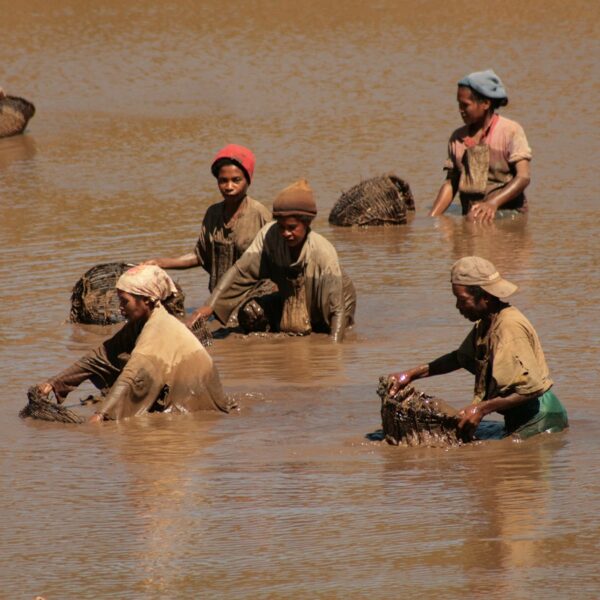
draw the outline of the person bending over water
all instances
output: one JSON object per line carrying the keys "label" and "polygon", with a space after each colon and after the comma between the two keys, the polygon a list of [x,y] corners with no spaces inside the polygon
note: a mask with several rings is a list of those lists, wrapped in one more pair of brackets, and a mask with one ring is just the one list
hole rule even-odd
{"label": "person bending over water", "polygon": [[138,265],[125,272],[119,279],[116,286],[122,312],[128,321],[116,334],[61,373],[37,386],[46,397],[53,391],[60,404],[70,392],[88,378],[98,388],[108,392],[91,422],[135,416],[150,412],[189,412],[201,410],[229,412],[230,406],[223,392],[218,373],[209,354],[190,330],[162,306],[162,301],[176,291],[173,281],[161,268],[150,265]]}
{"label": "person bending over water", "polygon": [[356,301],[356,293],[351,280],[341,268],[336,251],[330,242],[311,229],[311,224],[318,211],[311,188],[305,180],[300,180],[281,191],[273,204],[273,217],[277,222],[263,227],[250,247],[224,276],[213,292],[207,306],[200,308],[194,316],[206,318],[214,313],[220,322],[225,324],[233,310],[248,298],[249,293],[260,279],[271,279],[278,287],[277,293],[252,300],[252,305],[240,308],[240,322],[243,311],[247,317],[246,329],[252,331],[265,330],[268,324],[270,330],[305,335],[312,331],[329,333],[335,341],[342,341],[346,327],[353,323]]}
{"label": "person bending over water", "polygon": [[209,292],[212,292],[224,274],[249,246],[260,229],[271,220],[271,215],[266,207],[246,194],[253,178],[255,158],[250,150],[242,146],[231,144],[221,149],[212,162],[211,171],[217,180],[217,184],[224,200],[210,206],[205,213],[195,251],[175,258],[155,258],[142,263],[155,265],[165,269],[185,269],[200,266],[209,274]]}
{"label": "person bending over water", "polygon": [[523,439],[542,432],[556,432],[568,427],[567,412],[551,390],[552,383],[539,339],[532,325],[520,311],[503,300],[516,292],[517,286],[502,278],[492,263],[482,258],[472,256],[462,258],[453,265],[451,272],[452,291],[456,299],[456,307],[465,318],[476,324],[458,349],[427,364],[390,375],[389,394],[393,396],[413,380],[446,373],[465,368],[475,375],[474,402],[459,412],[459,429],[464,439],[473,439],[483,417],[493,412],[502,413],[505,421],[505,435],[513,434]]}
{"label": "person bending over water", "polygon": [[457,100],[460,114],[465,124],[451,135],[448,145],[448,157],[443,168],[448,172],[446,180],[440,189],[429,216],[439,216],[446,211],[458,191],[464,215],[473,221],[491,223],[499,209],[525,212],[527,208],[524,192],[530,181],[530,162],[532,155],[524,131],[518,123],[496,114],[496,109],[508,103],[506,91],[499,77],[491,69],[470,74],[458,82]]}

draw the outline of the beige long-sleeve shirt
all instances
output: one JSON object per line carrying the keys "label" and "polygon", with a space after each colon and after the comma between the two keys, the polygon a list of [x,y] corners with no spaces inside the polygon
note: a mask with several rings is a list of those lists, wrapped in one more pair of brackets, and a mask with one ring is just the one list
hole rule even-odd
{"label": "beige long-sleeve shirt", "polygon": [[351,280],[341,269],[336,251],[332,244],[318,233],[310,230],[297,261],[292,261],[289,248],[280,234],[276,222],[262,228],[251,245],[234,265],[224,278],[226,286],[220,284],[214,291],[209,302],[219,320],[226,323],[232,311],[244,301],[260,279],[270,279],[277,285],[281,293],[290,288],[290,279],[303,276],[306,307],[313,331],[329,331],[335,318],[342,329],[353,322],[356,303],[356,293]]}
{"label": "beige long-sleeve shirt", "polygon": [[154,411],[189,412],[201,410],[214,410],[228,412],[230,405],[223,391],[217,371],[209,354],[187,327],[159,305],[143,325],[128,322],[111,338],[50,381],[59,398],[63,398],[82,381],[89,378],[97,386],[109,390],[98,411],[110,419],[120,419]]}

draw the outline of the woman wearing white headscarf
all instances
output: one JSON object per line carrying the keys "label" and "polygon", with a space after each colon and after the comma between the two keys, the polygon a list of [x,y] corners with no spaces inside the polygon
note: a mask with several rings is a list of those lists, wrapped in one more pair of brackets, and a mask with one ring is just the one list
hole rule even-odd
{"label": "woman wearing white headscarf", "polygon": [[120,277],[116,285],[122,313],[128,321],[116,334],[61,373],[39,386],[43,394],[54,392],[60,404],[68,394],[86,379],[108,393],[91,421],[125,418],[151,412],[186,412],[205,410],[229,411],[229,403],[223,392],[217,371],[209,354],[189,329],[166,311],[161,302],[176,291],[173,281],[161,268],[151,265],[139,265],[127,271]]}

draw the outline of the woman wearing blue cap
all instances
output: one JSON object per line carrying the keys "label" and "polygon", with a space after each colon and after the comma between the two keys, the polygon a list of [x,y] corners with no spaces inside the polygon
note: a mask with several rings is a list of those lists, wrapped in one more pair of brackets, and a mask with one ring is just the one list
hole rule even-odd
{"label": "woman wearing blue cap", "polygon": [[516,122],[498,115],[496,109],[509,103],[503,83],[492,69],[469,74],[458,82],[457,100],[461,116],[465,124],[451,135],[448,145],[448,157],[444,165],[448,177],[439,191],[429,216],[438,216],[448,208],[458,191],[463,213],[476,222],[492,222],[498,209],[525,212],[527,208],[524,192],[530,181],[530,169],[531,151],[522,127]]}

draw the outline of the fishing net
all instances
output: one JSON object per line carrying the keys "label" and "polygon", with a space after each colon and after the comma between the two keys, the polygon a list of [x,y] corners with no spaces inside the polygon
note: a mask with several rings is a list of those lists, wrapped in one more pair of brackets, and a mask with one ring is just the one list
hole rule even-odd
{"label": "fishing net", "polygon": [[[77,282],[73,288],[71,298],[70,321],[76,323],[106,325],[123,321],[124,319],[120,312],[118,295],[115,287],[118,279],[122,273],[135,265],[124,263],[106,263],[97,265],[86,272]],[[179,284],[175,282],[178,291],[161,303],[174,316],[181,318],[185,315],[184,302],[185,297]]]}
{"label": "fishing net", "polygon": [[7,137],[21,133],[35,113],[35,108],[33,104],[22,98],[13,96],[6,96],[0,100],[0,138]]}
{"label": "fishing net", "polygon": [[389,379],[384,377],[380,377],[377,393],[381,399],[381,413],[383,429],[386,441],[393,445],[441,447],[456,446],[462,443],[457,433],[457,427],[459,420],[455,409],[442,400],[418,391],[410,385],[405,387],[392,397],[388,395]]}
{"label": "fishing net", "polygon": [[407,222],[407,211],[415,209],[414,199],[408,183],[394,175],[390,174],[376,177],[361,182],[342,194],[332,209],[329,216],[329,223],[341,226],[360,226],[394,224],[403,224]]}
{"label": "fishing net", "polygon": [[41,394],[38,386],[31,386],[27,392],[28,404],[20,411],[19,416],[22,418],[30,418],[47,421],[55,422],[79,424],[85,422],[85,418],[77,413],[59,404],[50,401]]}

